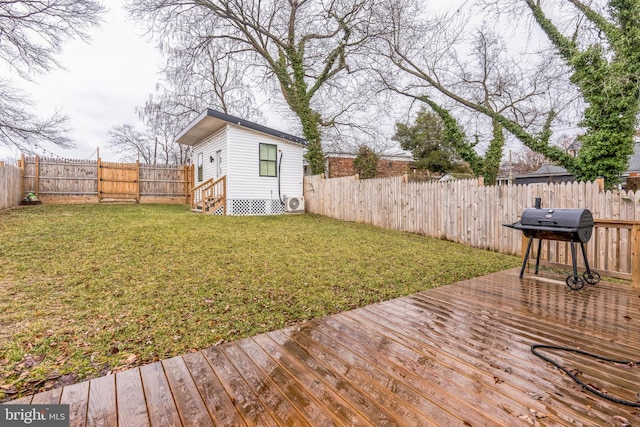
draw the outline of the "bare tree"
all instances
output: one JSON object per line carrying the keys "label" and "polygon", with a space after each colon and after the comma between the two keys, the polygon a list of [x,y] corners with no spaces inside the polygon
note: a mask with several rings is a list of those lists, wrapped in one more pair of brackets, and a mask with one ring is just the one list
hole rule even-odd
{"label": "bare tree", "polygon": [[216,23],[208,26],[208,34],[198,41],[200,46],[223,39],[238,43],[240,48],[252,59],[252,63],[264,69],[264,77],[276,80],[280,92],[290,109],[298,116],[304,136],[309,142],[307,157],[313,173],[321,173],[324,169],[320,128],[325,118],[314,102],[322,91],[337,81],[340,75],[359,70],[355,63],[350,63],[350,59],[370,39],[372,27],[377,29],[375,9],[378,5],[378,1],[366,0],[349,0],[326,2],[318,2],[307,0],[270,1],[248,0],[141,0],[129,3],[129,8],[134,17],[146,21],[164,43],[170,43],[179,28],[203,22]]}
{"label": "bare tree", "polygon": [[109,132],[110,138],[109,147],[117,153],[121,155],[121,159],[128,161],[139,159],[143,162],[149,164],[187,164],[191,158],[191,148],[175,142],[175,135],[182,129],[188,116],[183,115],[182,109],[177,115],[173,113],[178,108],[172,98],[165,92],[158,97],[151,95],[143,107],[135,108],[143,125],[143,130],[137,129],[134,125],[128,124],[114,126]]}
{"label": "bare tree", "polygon": [[113,151],[121,155],[122,161],[135,161],[139,159],[146,164],[156,164],[154,151],[155,149],[154,140],[145,133],[138,130],[133,126],[129,124],[114,126],[109,132],[110,139],[108,145]]}
{"label": "bare tree", "polygon": [[[71,38],[87,39],[87,29],[100,23],[100,15],[104,10],[103,6],[95,0],[0,1],[0,59],[22,78],[34,80],[34,73],[46,72],[61,65],[55,60],[65,41]],[[0,144],[29,152],[43,143],[52,143],[62,147],[69,147],[73,145],[71,140],[67,136],[67,118],[58,112],[46,119],[40,119],[29,111],[31,103],[28,97],[14,88],[8,80],[0,78]]]}
{"label": "bare tree", "polygon": [[39,149],[39,144],[50,142],[65,148],[73,146],[72,141],[66,136],[66,127],[67,117],[58,112],[46,119],[39,119],[27,110],[31,103],[28,97],[15,89],[6,81],[0,79],[0,144],[10,147],[14,147],[23,152],[31,153],[33,149]]}
{"label": "bare tree", "polygon": [[191,158],[191,148],[175,142],[175,137],[191,118],[191,115],[187,116],[181,108],[182,104],[176,105],[175,99],[169,94],[165,92],[157,100],[150,96],[144,107],[137,109],[138,115],[145,125],[147,137],[153,140],[154,148],[153,164],[159,162],[165,164],[184,164],[189,162]]}
{"label": "bare tree", "polygon": [[262,121],[262,114],[256,105],[257,82],[252,82],[252,65],[249,59],[236,42],[225,39],[219,39],[200,45],[202,39],[208,37],[205,25],[194,25],[187,28],[181,28],[179,40],[164,50],[167,57],[167,63],[164,69],[164,75],[167,85],[162,96],[166,106],[173,104],[171,115],[186,115],[191,119],[195,115],[200,113],[206,108],[215,108],[229,114],[255,121]]}

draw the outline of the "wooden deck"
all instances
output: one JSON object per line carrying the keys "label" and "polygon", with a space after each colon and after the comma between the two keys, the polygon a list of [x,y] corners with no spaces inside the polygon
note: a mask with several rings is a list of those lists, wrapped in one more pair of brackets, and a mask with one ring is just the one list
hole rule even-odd
{"label": "wooden deck", "polygon": [[[518,279],[517,268],[309,322],[303,325],[245,339],[18,400],[11,403],[70,403],[71,426],[209,426],[402,425],[478,426],[483,425],[622,425],[625,418],[629,425],[640,425],[640,410],[610,402],[582,390],[571,379],[532,354],[529,347],[535,343],[573,346],[617,359],[640,360],[640,292],[624,286],[603,283],[576,291],[548,279]],[[566,364],[590,384],[626,400],[640,401],[640,367],[602,363],[579,356],[555,353],[554,358]]]}

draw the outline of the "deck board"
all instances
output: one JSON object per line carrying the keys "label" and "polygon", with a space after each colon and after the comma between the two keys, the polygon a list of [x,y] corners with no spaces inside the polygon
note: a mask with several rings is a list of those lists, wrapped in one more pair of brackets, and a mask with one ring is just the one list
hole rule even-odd
{"label": "deck board", "polygon": [[61,404],[68,404],[70,411],[70,427],[84,427],[86,423],[89,389],[89,381],[79,383],[67,386],[62,389],[62,393],[60,401]]}
{"label": "deck board", "polygon": [[178,411],[183,424],[196,427],[209,427],[214,425],[212,420],[187,367],[182,357],[175,357],[162,362],[168,382],[175,400]]}
{"label": "deck board", "polygon": [[150,425],[139,368],[135,368],[116,374],[116,387],[119,425],[123,427],[147,427]]}
{"label": "deck board", "polygon": [[182,425],[174,399],[161,363],[158,362],[140,367],[140,372],[147,405],[149,420],[152,427],[161,427],[165,426],[170,427]]}
{"label": "deck board", "polygon": [[[599,398],[583,390],[566,375],[531,353],[531,344],[548,344],[578,348],[615,359],[636,360],[640,352],[640,292],[623,285],[604,283],[573,291],[550,275],[519,280],[517,268],[388,301],[147,365],[113,375],[18,399],[10,403],[70,403],[71,425],[229,426],[434,425],[513,425],[618,425],[621,416],[631,425],[640,425],[640,410]],[[546,354],[579,373],[584,380],[622,399],[637,400],[640,366],[598,362],[588,357],[548,350]]]}
{"label": "deck board", "polygon": [[112,427],[118,425],[118,412],[116,404],[116,394],[115,379],[114,375],[108,375],[91,381],[89,384],[89,393],[87,415],[87,427]]}
{"label": "deck board", "polygon": [[246,425],[234,405],[232,401],[202,353],[203,352],[194,352],[183,357],[185,362],[209,412],[212,416],[215,425],[220,426],[242,426]]}

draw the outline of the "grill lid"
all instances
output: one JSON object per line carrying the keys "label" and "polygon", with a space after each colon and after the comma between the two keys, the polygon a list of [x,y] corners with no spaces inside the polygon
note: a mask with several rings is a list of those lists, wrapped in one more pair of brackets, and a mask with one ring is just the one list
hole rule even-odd
{"label": "grill lid", "polygon": [[522,228],[537,228],[554,229],[559,228],[575,230],[586,227],[591,228],[594,226],[593,216],[589,209],[569,209],[565,208],[555,209],[546,209],[528,208],[523,211],[520,222]]}
{"label": "grill lid", "polygon": [[516,229],[521,230],[526,237],[532,238],[569,241],[574,241],[586,243],[590,240],[594,225],[593,217],[591,213],[588,209],[554,209],[528,208],[523,211],[520,221],[512,224],[504,224],[504,226]]}

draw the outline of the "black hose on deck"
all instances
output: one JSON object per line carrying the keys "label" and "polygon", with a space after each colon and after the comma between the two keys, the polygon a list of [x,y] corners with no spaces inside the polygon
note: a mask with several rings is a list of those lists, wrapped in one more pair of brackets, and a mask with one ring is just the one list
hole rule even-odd
{"label": "black hose on deck", "polygon": [[548,345],[535,344],[531,346],[531,352],[538,357],[550,363],[568,375],[584,389],[603,398],[613,402],[629,406],[640,408],[640,403],[627,401],[608,395],[585,383],[581,380],[573,373],[555,361],[537,351],[539,349],[554,350],[558,350],[567,352],[571,352],[598,359],[599,360],[615,363],[631,365],[640,365],[640,361],[624,361],[612,359],[574,348]]}

